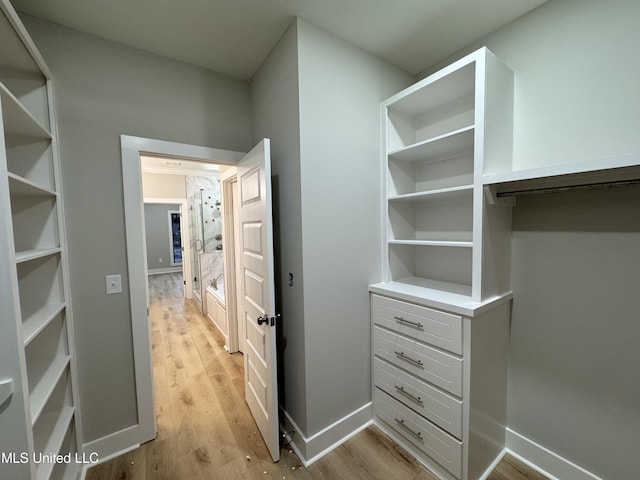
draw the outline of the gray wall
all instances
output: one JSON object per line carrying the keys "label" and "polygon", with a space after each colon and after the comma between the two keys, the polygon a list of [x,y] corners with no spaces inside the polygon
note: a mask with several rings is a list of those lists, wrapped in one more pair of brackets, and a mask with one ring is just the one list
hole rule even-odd
{"label": "gray wall", "polygon": [[[640,426],[640,383],[638,379],[640,324],[636,298],[640,289],[640,196],[636,190],[521,197],[513,212],[512,286],[514,293],[508,402],[508,427],[607,480],[635,478],[640,468],[640,459],[636,453]],[[514,168],[518,169],[640,152],[640,87],[640,66],[635,49],[640,43],[640,3],[635,0],[553,0],[471,46],[468,51],[485,44],[515,71]]]}
{"label": "gray wall", "polygon": [[514,213],[512,248],[512,286],[514,293],[508,396],[508,427],[605,479],[623,480],[637,477],[640,466],[637,450],[640,427],[640,385],[638,374],[640,363],[640,315],[636,304],[640,286],[640,187],[624,189],[566,193],[519,198]]}
{"label": "gray wall", "polygon": [[[276,46],[270,53],[252,80],[251,91],[254,143],[267,136],[271,140],[274,228],[276,256],[276,279],[280,311],[282,315],[279,365],[281,372],[279,379],[280,393],[279,402],[302,430],[307,431],[306,379],[305,372],[306,367],[303,303],[303,286],[300,160],[300,139],[298,85],[298,51],[297,26],[295,22],[285,33]],[[288,274],[293,273],[294,285],[289,287]]]}
{"label": "gray wall", "polygon": [[[53,72],[59,128],[61,160],[68,238],[72,303],[76,333],[79,385],[84,441],[88,442],[136,424],[137,420],[126,253],[119,135],[125,134],[240,151],[247,151],[251,145],[250,104],[248,84],[209,71],[125,47],[26,16],[23,21]],[[124,294],[105,296],[105,275],[122,273]]]}
{"label": "gray wall", "polygon": [[407,73],[351,45],[308,22],[300,20],[298,24],[303,261],[304,269],[304,315],[306,347],[308,434],[313,435],[371,401],[370,328],[368,285],[381,280],[381,247],[382,241],[380,143],[380,102],[414,82]]}
{"label": "gray wall", "polygon": [[169,211],[179,211],[179,205],[175,204],[145,204],[144,208],[147,257],[147,266],[149,270],[171,268],[172,251],[170,239],[171,239],[171,232],[169,226]]}
{"label": "gray wall", "polygon": [[[254,142],[265,136],[273,139],[274,180],[278,199],[275,207],[279,242],[279,282],[282,301],[284,344],[284,390],[281,402],[306,437],[311,436],[370,401],[370,353],[368,296],[366,286],[381,278],[380,252],[381,238],[381,172],[379,164],[380,126],[379,104],[382,100],[411,83],[411,77],[406,73],[362,51],[303,20],[299,20],[285,34],[252,81],[252,96],[254,120]],[[288,272],[294,274],[294,286],[288,286]]]}

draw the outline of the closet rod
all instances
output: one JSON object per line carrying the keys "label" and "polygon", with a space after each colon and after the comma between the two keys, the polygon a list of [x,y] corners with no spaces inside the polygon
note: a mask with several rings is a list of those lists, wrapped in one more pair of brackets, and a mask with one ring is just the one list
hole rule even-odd
{"label": "closet rod", "polygon": [[501,192],[496,193],[497,198],[505,197],[509,197],[521,195],[531,195],[553,193],[557,193],[578,190],[592,190],[605,189],[628,186],[640,184],[640,179],[636,179],[632,180],[608,182],[603,182],[588,184],[582,184],[557,187],[536,188]]}

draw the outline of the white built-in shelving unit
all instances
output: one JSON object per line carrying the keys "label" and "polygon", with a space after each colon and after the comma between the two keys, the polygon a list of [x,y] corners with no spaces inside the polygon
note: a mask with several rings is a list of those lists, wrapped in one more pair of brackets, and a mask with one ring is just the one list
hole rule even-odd
{"label": "white built-in shelving unit", "polygon": [[42,479],[76,478],[80,468],[76,463],[49,461],[53,456],[71,454],[73,461],[81,443],[75,384],[75,360],[72,321],[67,280],[68,274],[55,120],[49,71],[12,7],[6,0],[1,0],[0,27],[0,129],[2,133],[0,140],[0,217],[3,234],[0,238],[1,298],[4,306],[0,347],[7,355],[0,367],[0,382],[13,385],[11,393],[0,399],[0,425],[8,427],[1,436],[13,438],[0,443],[3,453],[13,453],[19,458],[26,454],[29,462],[3,462],[0,466],[0,477]]}
{"label": "white built-in shelving unit", "polygon": [[496,202],[483,183],[485,175],[511,170],[513,98],[513,73],[484,47],[386,100],[381,107],[386,141],[383,156],[385,235],[383,249],[383,282],[371,286],[373,399],[375,423],[440,477],[449,480],[478,480],[501,455],[505,441],[508,335],[511,292],[509,288],[511,209],[509,202]]}
{"label": "white built-in shelving unit", "polygon": [[402,91],[382,104],[382,117],[385,134],[383,151],[384,205],[383,281],[371,286],[373,401],[376,424],[444,480],[476,480],[486,477],[504,452],[506,421],[506,397],[510,304],[511,209],[517,196],[580,189],[607,188],[640,184],[640,156],[636,153],[572,163],[513,170],[512,161],[513,73],[484,47]]}
{"label": "white built-in shelving unit", "polygon": [[448,301],[456,297],[461,306],[489,301],[509,291],[508,251],[510,222],[510,210],[499,206],[491,207],[486,204],[483,183],[483,175],[511,169],[513,75],[488,50],[482,49],[388,99],[383,105],[386,134],[386,148],[384,154],[384,175],[387,179],[385,210],[387,220],[386,233],[384,281],[392,288]]}

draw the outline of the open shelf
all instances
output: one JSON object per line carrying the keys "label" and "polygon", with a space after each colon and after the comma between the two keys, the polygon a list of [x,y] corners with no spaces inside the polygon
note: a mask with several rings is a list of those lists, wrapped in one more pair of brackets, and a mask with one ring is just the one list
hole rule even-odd
{"label": "open shelf", "polygon": [[23,321],[23,337],[25,346],[29,344],[44,328],[62,312],[66,306],[64,302],[55,302],[57,303],[46,304]]}
{"label": "open shelf", "polygon": [[442,286],[455,285],[454,293],[467,292],[471,293],[472,269],[472,248],[463,248],[445,244],[418,244],[390,243],[388,247],[390,279],[396,281],[406,278],[420,278],[433,284]]}
{"label": "open shelf", "polygon": [[58,248],[58,254],[45,256],[29,261],[22,262],[17,265],[18,284],[18,288],[20,300],[20,308],[23,319],[31,318],[48,305],[55,304],[59,304],[64,302],[64,290],[62,280],[62,275],[59,251]]}
{"label": "open shelf", "polygon": [[55,360],[48,365],[39,382],[35,385],[30,394],[30,405],[33,423],[37,422],[40,417],[50,395],[57,382],[67,370],[71,358],[67,355],[60,355],[55,357]]}
{"label": "open shelf", "polygon": [[25,45],[25,40],[18,35],[14,29],[15,23],[0,11],[0,81],[45,127],[49,128],[49,119],[48,96],[46,85],[46,79],[40,67],[33,56],[35,49],[34,44],[30,44],[31,50]]}
{"label": "open shelf", "polygon": [[420,161],[412,162],[400,160],[394,157],[389,156],[387,165],[388,171],[388,196],[391,197],[472,185],[474,181],[474,165],[473,148],[459,151],[455,154],[435,162],[429,161]]}
{"label": "open shelf", "polygon": [[29,196],[45,196],[56,197],[57,193],[48,187],[42,185],[13,173],[9,172],[8,174],[10,191],[12,195]]}
{"label": "open shelf", "polygon": [[[43,444],[41,448],[36,447],[34,453],[37,457],[41,452],[44,455],[59,452],[64,440],[65,434],[74,416],[74,409],[71,405],[63,408],[60,412],[54,412],[43,415],[38,426],[42,431],[43,439]],[[56,464],[47,462],[42,462],[36,466],[36,475],[38,480],[45,480],[49,478]]]}
{"label": "open shelf", "polygon": [[586,161],[513,171],[483,176],[483,183],[492,187],[498,195],[503,194],[515,195],[528,192],[610,183],[640,179],[640,154],[629,154],[620,156]]}
{"label": "open shelf", "polygon": [[20,401],[4,402],[5,415],[13,418],[10,445],[19,446],[22,453],[30,457],[30,463],[16,466],[17,477],[33,480],[74,479],[79,475],[78,464],[60,464],[55,455],[73,452],[82,444],[81,431],[76,425],[74,399],[75,355],[73,341],[73,328],[65,286],[66,262],[63,227],[64,223],[60,192],[58,151],[53,136],[56,132],[52,99],[51,73],[9,0],[0,0],[0,131],[0,170],[4,176],[2,182],[8,190],[1,200],[2,224],[7,233],[0,242],[0,263],[16,267],[0,271],[0,282],[7,287],[1,302],[7,302],[7,312],[16,312],[6,321],[7,335],[0,334],[0,351],[17,352],[6,358],[13,385],[4,386],[0,396],[4,397],[13,390],[20,393]]}
{"label": "open shelf", "polygon": [[436,137],[427,139],[427,140],[391,151],[387,154],[394,160],[409,162],[413,162],[420,161],[424,162],[433,161],[438,161],[448,157],[454,156],[459,152],[473,149],[474,131],[474,126],[470,125],[463,128],[445,133]]}
{"label": "open shelf", "polygon": [[13,227],[14,244],[16,251],[21,252],[56,249],[60,246],[57,204],[55,196],[49,196],[19,195],[13,194],[11,198],[11,208]]}
{"label": "open shelf", "polygon": [[15,30],[15,25],[4,13],[0,11],[0,75],[11,73],[19,74],[25,77],[38,77],[43,78],[42,72],[39,66],[36,62],[20,37]]}
{"label": "open shelf", "polygon": [[391,202],[418,202],[436,198],[440,196],[445,196],[459,192],[468,191],[473,190],[473,184],[469,184],[453,187],[449,187],[413,193],[391,196],[387,199]]}
{"label": "open shelf", "polygon": [[475,101],[474,97],[475,77],[475,64],[471,63],[461,68],[452,70],[440,76],[430,77],[399,93],[385,102],[387,109],[387,152],[394,152],[463,129],[473,126],[475,121]]}
{"label": "open shelf", "polygon": [[449,242],[471,242],[473,234],[473,216],[472,189],[466,188],[458,190],[449,191],[438,195],[421,195],[414,197],[404,197],[389,200],[388,214],[389,230],[389,240],[415,240]]}
{"label": "open shelf", "polygon": [[64,313],[60,313],[54,317],[30,343],[26,346],[25,351],[30,398],[32,421],[34,424],[43,410],[56,386],[69,365],[69,351],[67,345],[66,325]]}
{"label": "open shelf", "polygon": [[18,264],[27,262],[50,256],[59,254],[62,250],[58,247],[52,247],[50,248],[33,249],[24,251],[17,251],[15,257]]}
{"label": "open shelf", "polygon": [[55,465],[51,474],[47,477],[51,480],[77,480],[79,472],[82,463],[75,462],[76,456],[78,452],[75,436],[74,424],[71,423],[62,441],[62,443],[59,449],[60,454],[65,455],[70,454],[72,462],[66,463],[60,463]]}
{"label": "open shelf", "polygon": [[51,134],[23,105],[3,84],[0,84],[0,102],[2,105],[2,115],[4,124],[5,138],[10,138],[51,139]]}
{"label": "open shelf", "polygon": [[22,137],[18,138],[14,137],[6,139],[6,145],[7,166],[8,170],[16,179],[20,178],[46,191],[51,192],[56,191],[54,175],[51,141],[47,139],[38,139]]}
{"label": "open shelf", "polygon": [[434,246],[451,247],[472,248],[474,242],[470,241],[465,241],[425,240],[389,240],[388,244],[395,245]]}

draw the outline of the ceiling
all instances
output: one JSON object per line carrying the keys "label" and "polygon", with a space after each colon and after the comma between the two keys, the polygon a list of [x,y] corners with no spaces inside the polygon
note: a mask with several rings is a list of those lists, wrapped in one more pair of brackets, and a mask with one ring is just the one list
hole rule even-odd
{"label": "ceiling", "polygon": [[241,79],[250,79],[260,66],[264,59],[297,15],[413,74],[420,72],[546,1],[542,0],[10,0],[18,11],[119,43],[203,67]]}

